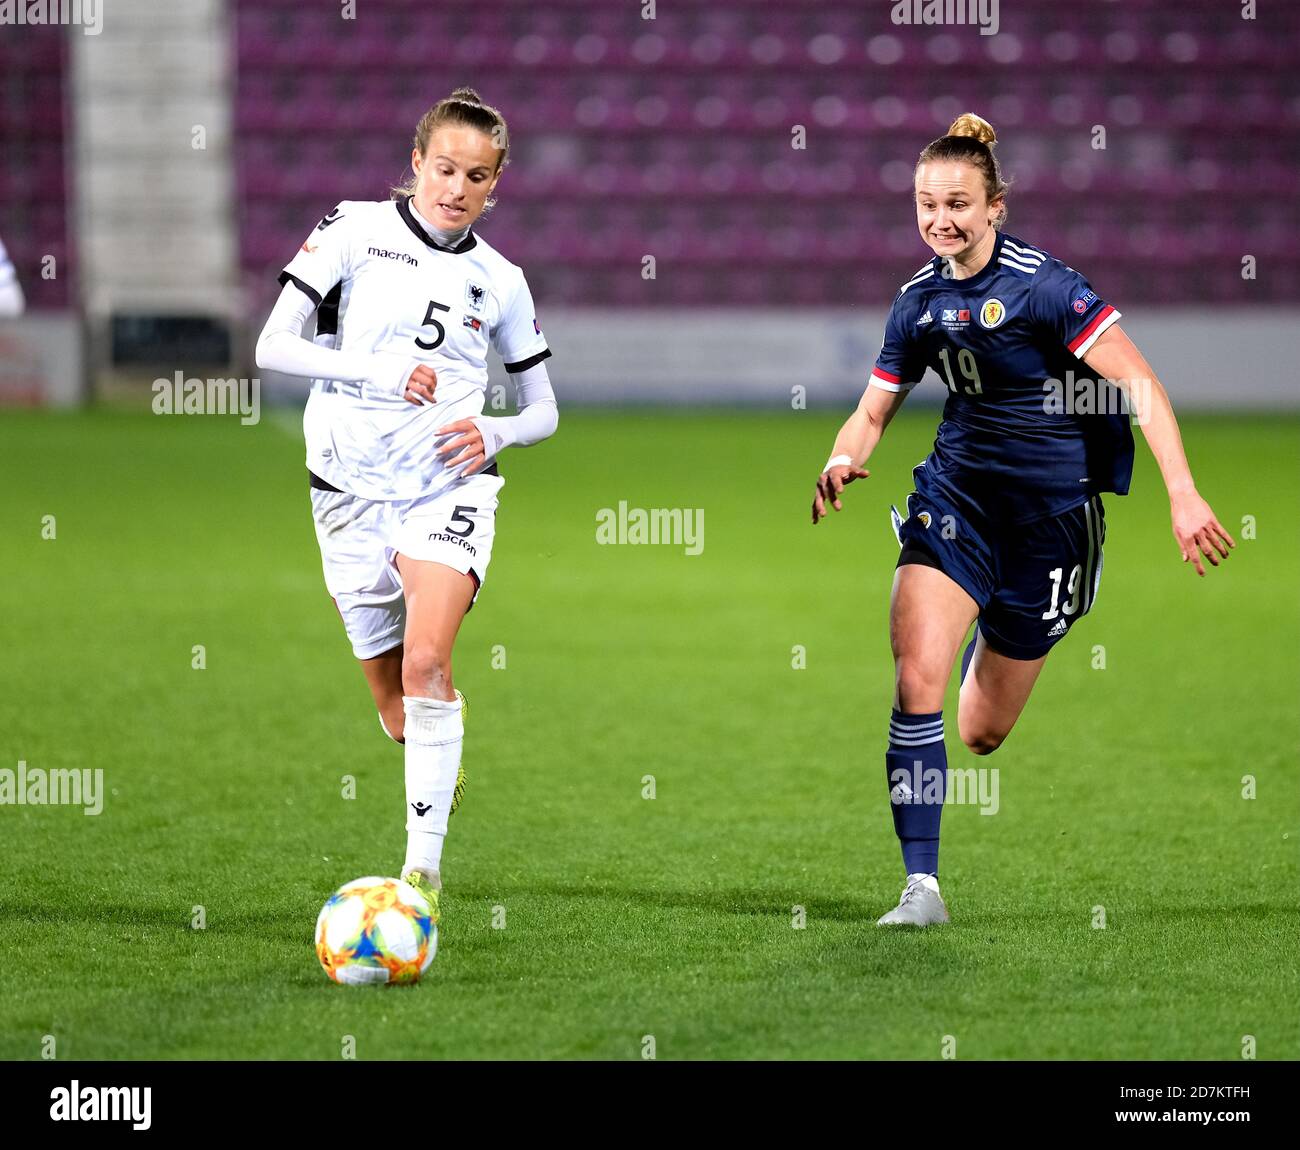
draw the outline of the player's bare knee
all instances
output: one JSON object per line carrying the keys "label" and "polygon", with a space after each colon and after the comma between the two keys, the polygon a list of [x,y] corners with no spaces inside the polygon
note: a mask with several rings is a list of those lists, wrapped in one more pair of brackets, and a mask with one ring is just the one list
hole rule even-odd
{"label": "player's bare knee", "polygon": [[1000,733],[984,728],[978,728],[970,731],[962,729],[960,733],[963,742],[972,753],[981,756],[991,754],[999,748],[1006,737],[1006,733]]}
{"label": "player's bare knee", "polygon": [[403,691],[406,695],[444,697],[448,694],[451,681],[451,665],[450,652],[434,646],[411,645],[407,647],[403,657],[402,672]]}
{"label": "player's bare knee", "polygon": [[929,713],[942,709],[945,679],[938,669],[921,662],[900,658],[896,663],[896,688],[900,709],[906,712]]}

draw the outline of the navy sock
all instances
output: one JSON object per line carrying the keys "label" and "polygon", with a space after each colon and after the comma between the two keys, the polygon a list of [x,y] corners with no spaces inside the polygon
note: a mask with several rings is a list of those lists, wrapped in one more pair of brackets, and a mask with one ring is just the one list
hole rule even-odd
{"label": "navy sock", "polygon": [[961,675],[959,681],[959,685],[963,683],[974,652],[978,631],[965,649],[962,656],[961,665]]}
{"label": "navy sock", "polygon": [[942,712],[927,714],[904,714],[894,709],[890,720],[890,741],[886,756],[887,775],[895,830],[900,841],[906,873],[937,874],[940,824],[946,788],[947,767]]}

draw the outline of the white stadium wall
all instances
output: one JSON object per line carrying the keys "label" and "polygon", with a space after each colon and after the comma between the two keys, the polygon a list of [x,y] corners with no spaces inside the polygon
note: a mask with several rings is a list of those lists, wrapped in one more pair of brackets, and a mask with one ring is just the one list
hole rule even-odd
{"label": "white stadium wall", "polygon": [[83,361],[83,330],[79,315],[71,312],[41,311],[14,318],[0,319],[0,406],[35,406],[68,407],[78,405],[85,400]]}
{"label": "white stadium wall", "polygon": [[[879,347],[885,312],[752,310],[689,312],[545,309],[542,318],[556,357],[548,363],[561,403],[591,405],[627,404],[789,406],[799,385],[807,406],[844,408],[857,401]],[[1300,410],[1300,374],[1293,360],[1293,318],[1286,309],[1177,310],[1125,313],[1122,322],[1170,393],[1177,410]],[[82,338],[77,316],[39,313],[0,322],[0,403],[74,405],[82,400]],[[270,402],[297,403],[306,395],[303,381],[264,378],[264,398]],[[941,403],[946,393],[940,379],[931,372],[908,402]],[[253,340],[264,317],[251,316],[247,331]],[[496,361],[491,372],[495,384],[509,379]],[[256,375],[249,346],[243,376]],[[496,395],[514,396],[508,388]]]}
{"label": "white stadium wall", "polygon": [[[880,346],[886,311],[791,311],[787,309],[656,311],[547,308],[539,316],[555,355],[547,364],[561,404],[611,406],[621,404],[790,406],[800,385],[807,407],[850,408],[859,397]],[[1294,365],[1289,310],[1269,309],[1166,309],[1125,313],[1121,322],[1170,393],[1177,410],[1300,410],[1300,375]],[[263,378],[263,399],[281,403],[300,402],[306,390],[301,380]],[[941,404],[947,391],[932,371],[908,402]],[[513,389],[494,389],[496,410],[513,407]],[[492,381],[503,385],[509,379],[497,361],[492,362]],[[263,317],[249,317],[250,338],[255,338]]]}
{"label": "white stadium wall", "polygon": [[[805,312],[778,310],[647,312],[548,309],[543,306],[541,320],[556,357],[548,363],[561,402],[577,404],[657,403],[789,406],[796,385],[806,388],[806,405],[842,407],[856,403],[878,352],[887,312],[846,310]],[[1300,378],[1294,361],[1294,316],[1287,308],[1267,309],[1168,309],[1125,312],[1121,323],[1170,393],[1177,410],[1226,409],[1300,409]],[[930,373],[909,402],[941,402],[946,392],[938,377]],[[507,378],[497,364],[493,379]]]}

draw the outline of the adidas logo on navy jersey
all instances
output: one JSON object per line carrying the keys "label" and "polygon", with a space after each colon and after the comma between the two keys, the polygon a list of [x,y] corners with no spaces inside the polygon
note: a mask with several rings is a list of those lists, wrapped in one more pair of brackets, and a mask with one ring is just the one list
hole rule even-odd
{"label": "adidas logo on navy jersey", "polygon": [[1068,629],[1068,622],[1063,618],[1056,622],[1048,632],[1046,637],[1053,637],[1065,634]]}
{"label": "adidas logo on navy jersey", "polygon": [[917,326],[927,324],[933,322],[933,316],[930,310],[928,308],[923,315],[917,320]]}

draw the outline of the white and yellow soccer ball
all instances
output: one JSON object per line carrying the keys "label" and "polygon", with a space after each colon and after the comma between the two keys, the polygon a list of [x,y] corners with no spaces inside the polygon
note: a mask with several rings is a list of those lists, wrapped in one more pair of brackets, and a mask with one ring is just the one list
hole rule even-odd
{"label": "white and yellow soccer ball", "polygon": [[315,935],[316,953],[325,972],[335,982],[348,985],[413,983],[419,979],[432,963],[437,947],[437,927],[424,896],[410,885],[398,879],[370,876],[349,881],[329,897],[318,916]]}

